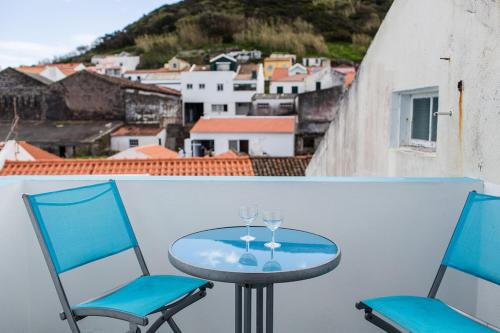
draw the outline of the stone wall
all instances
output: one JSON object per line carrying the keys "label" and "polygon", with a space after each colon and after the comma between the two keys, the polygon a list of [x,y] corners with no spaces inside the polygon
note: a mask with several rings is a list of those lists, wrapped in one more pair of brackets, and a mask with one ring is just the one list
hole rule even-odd
{"label": "stone wall", "polygon": [[153,93],[126,90],[123,93],[124,98],[125,116],[127,123],[142,124],[159,124],[164,127],[168,124],[182,124],[182,110],[180,100],[180,98],[174,97],[167,97],[164,95]]}
{"label": "stone wall", "polygon": [[50,90],[48,85],[38,81],[28,76],[18,72],[10,68],[8,68],[0,72],[0,121],[11,121],[14,117],[14,102],[18,116],[22,119],[31,120],[38,120],[43,119],[48,108],[47,101],[50,94]]}
{"label": "stone wall", "polygon": [[311,92],[304,93],[299,95],[297,112],[298,116],[298,123],[296,135],[296,154],[300,155],[309,154],[313,154],[320,143],[324,134],[328,129],[330,123],[334,118],[338,108],[339,103],[343,95],[344,91],[343,86],[337,86],[332,88]]}

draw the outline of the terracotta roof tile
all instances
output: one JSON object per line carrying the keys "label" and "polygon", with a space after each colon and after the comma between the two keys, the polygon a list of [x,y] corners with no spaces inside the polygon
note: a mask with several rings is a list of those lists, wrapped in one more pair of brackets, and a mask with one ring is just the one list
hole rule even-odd
{"label": "terracotta roof tile", "polygon": [[305,176],[305,172],[308,165],[311,159],[311,156],[297,156],[295,157],[251,157],[254,172],[256,176]]}
{"label": "terracotta roof tile", "polygon": [[145,145],[147,146],[143,146],[132,148],[133,149],[146,155],[150,158],[157,159],[164,158],[168,159],[169,158],[177,158],[178,154],[174,151],[159,145]]}
{"label": "terracotta roof tile", "polygon": [[163,129],[158,127],[154,127],[134,126],[125,126],[120,128],[112,133],[111,132],[111,136],[154,136],[160,133]]}
{"label": "terracotta roof tile", "polygon": [[49,161],[6,161],[4,167],[0,172],[0,176],[31,175],[87,175],[110,174],[146,174],[156,176],[254,176],[251,160],[247,157],[234,159],[224,158],[187,158],[165,159],[146,159],[136,160],[130,159],[126,160],[90,159],[81,159]]}
{"label": "terracotta roof tile", "polygon": [[191,133],[205,133],[209,132],[234,133],[295,133],[295,117],[243,117],[241,118],[200,118],[191,130]]}
{"label": "terracotta roof tile", "polygon": [[63,159],[58,156],[48,152],[28,143],[25,141],[19,141],[18,144],[31,155],[34,159],[39,161],[42,160],[61,160]]}
{"label": "terracotta roof tile", "polygon": [[272,81],[278,81],[283,78],[288,76],[288,68],[275,68],[272,75]]}

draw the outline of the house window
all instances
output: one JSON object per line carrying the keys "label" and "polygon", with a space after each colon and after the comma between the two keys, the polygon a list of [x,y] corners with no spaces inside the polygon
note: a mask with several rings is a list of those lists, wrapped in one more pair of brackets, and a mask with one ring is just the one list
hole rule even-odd
{"label": "house window", "polygon": [[269,109],[270,105],[269,103],[258,103],[257,106],[258,109]]}
{"label": "house window", "polygon": [[278,86],[277,89],[277,94],[283,94],[283,86]]}
{"label": "house window", "polygon": [[243,153],[248,154],[249,152],[249,140],[230,140],[228,141],[229,149],[235,151],[239,153]]}
{"label": "house window", "polygon": [[320,91],[321,89],[321,82],[317,81],[319,82],[316,82],[316,91]]}
{"label": "house window", "polygon": [[224,85],[220,83],[218,84],[217,85],[217,91],[223,91],[224,89]]}
{"label": "house window", "polygon": [[205,89],[205,84],[199,84],[199,89],[201,90]]}
{"label": "house window", "polygon": [[162,143],[162,139],[160,138],[158,138],[158,145],[160,145],[161,147]]}
{"label": "house window", "polygon": [[280,103],[279,106],[281,110],[286,111],[284,110],[289,111],[293,111],[293,103]]}
{"label": "house window", "polygon": [[228,111],[228,107],[227,104],[213,104],[212,107],[212,112],[226,112]]}
{"label": "house window", "polygon": [[298,86],[292,86],[292,92],[293,94],[297,94],[298,92]]}
{"label": "house window", "polygon": [[192,90],[193,88],[193,84],[187,84],[187,88],[188,90]]}
{"label": "house window", "polygon": [[437,96],[426,96],[418,95],[412,97],[412,101],[411,105],[412,109],[411,116],[411,137],[410,144],[417,146],[434,147],[437,139],[437,124],[438,120],[436,115],[433,114],[438,111],[439,101]]}
{"label": "house window", "polygon": [[437,138],[438,116],[434,114],[439,111],[439,94],[438,87],[428,87],[418,89],[393,93],[391,131],[391,144],[395,147],[414,147],[435,150]]}
{"label": "house window", "polygon": [[139,140],[137,139],[129,139],[129,147],[131,148],[139,146]]}

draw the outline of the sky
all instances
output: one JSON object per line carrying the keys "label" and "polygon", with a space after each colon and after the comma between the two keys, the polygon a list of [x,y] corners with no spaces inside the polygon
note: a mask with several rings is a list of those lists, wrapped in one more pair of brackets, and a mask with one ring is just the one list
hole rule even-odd
{"label": "sky", "polygon": [[67,53],[74,50],[77,46],[90,44],[99,36],[119,30],[148,13],[164,4],[177,2],[173,0],[0,0],[0,67],[5,68],[10,66],[29,65],[38,63],[38,61]]}

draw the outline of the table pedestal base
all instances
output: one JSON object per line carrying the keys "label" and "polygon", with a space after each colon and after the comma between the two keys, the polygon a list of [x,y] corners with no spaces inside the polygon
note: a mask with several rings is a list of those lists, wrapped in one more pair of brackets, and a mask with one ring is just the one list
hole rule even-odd
{"label": "table pedestal base", "polygon": [[266,295],[265,303],[265,321],[266,333],[273,333],[273,299],[274,295],[273,290],[273,284],[263,285],[235,285],[235,333],[251,333],[252,321],[252,293],[255,288],[256,292],[256,329],[257,333],[264,333],[264,290]]}

